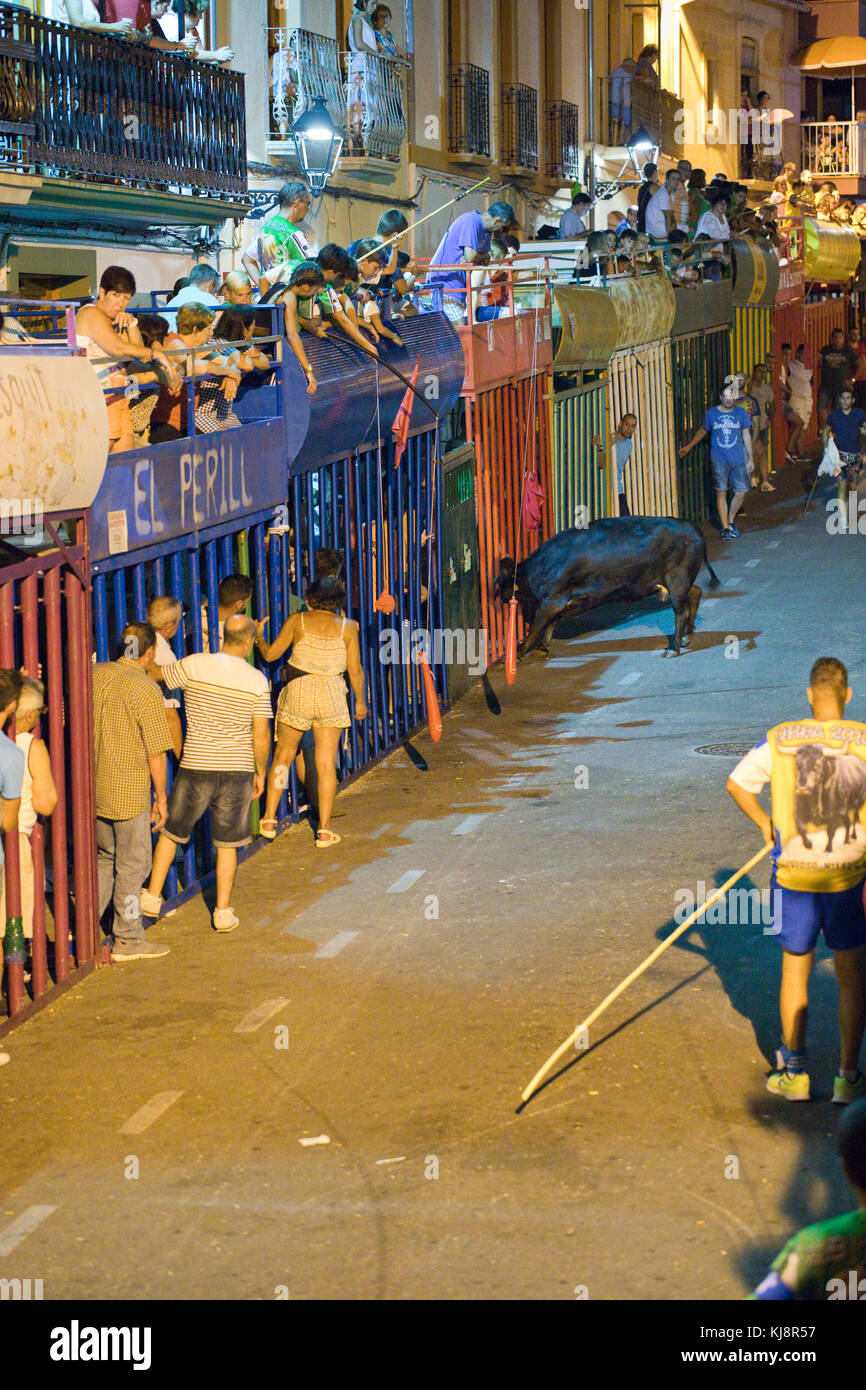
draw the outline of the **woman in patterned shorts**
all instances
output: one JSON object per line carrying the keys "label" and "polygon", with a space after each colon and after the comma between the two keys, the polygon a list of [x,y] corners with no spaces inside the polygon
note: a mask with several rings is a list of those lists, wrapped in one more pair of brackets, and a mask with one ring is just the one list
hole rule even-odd
{"label": "woman in patterned shorts", "polygon": [[338,843],[341,837],[328,828],[337,788],[336,761],[343,730],[351,726],[344,672],[348,676],[355,698],[355,719],[366,718],[364,673],[361,665],[357,622],[335,616],[345,603],[346,593],[342,582],[329,576],[310,587],[305,597],[309,612],[291,615],[274,641],[267,645],[263,636],[266,619],[258,623],[257,650],[267,663],[276,660],[291,646],[288,679],[280,695],[276,715],[276,747],[268,779],[265,814],[259,825],[262,836],[268,839],[275,838],[277,826],[276,811],[304,732],[313,729],[318,787],[319,813],[316,848],[326,848]]}

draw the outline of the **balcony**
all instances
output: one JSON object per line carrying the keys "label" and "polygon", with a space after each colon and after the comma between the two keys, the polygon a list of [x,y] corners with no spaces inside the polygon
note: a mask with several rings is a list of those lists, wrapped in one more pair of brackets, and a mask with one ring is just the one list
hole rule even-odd
{"label": "balcony", "polygon": [[490,114],[489,75],[487,70],[470,63],[452,66],[449,75],[450,104],[449,109],[449,152],[455,159],[468,162],[490,159]]}
{"label": "balcony", "polygon": [[358,173],[388,174],[399,161],[407,136],[401,65],[388,58],[369,54],[341,53],[336,41],[308,30],[267,29],[271,90],[268,150],[273,157],[297,159],[290,127],[322,96],[333,121],[345,134],[341,166]]}
{"label": "balcony", "polygon": [[46,177],[114,183],[128,188],[188,191],[225,197],[247,193],[244,75],[105,34],[93,33],[40,17],[18,7],[0,4],[0,170]]}
{"label": "balcony", "polygon": [[547,177],[562,183],[572,183],[580,178],[579,110],[575,104],[565,101],[546,104],[547,142]]}
{"label": "balcony", "polygon": [[679,96],[645,82],[631,81],[620,84],[613,90],[609,77],[602,80],[604,114],[607,120],[602,124],[607,145],[614,147],[625,146],[632,133],[642,126],[657,145],[661,153],[672,157],[679,152],[676,141],[677,113],[682,110],[682,102]]}
{"label": "balcony", "polygon": [[829,121],[802,124],[801,129],[801,158],[802,168],[812,173],[814,179],[851,180],[849,186],[839,186],[840,193],[861,193],[859,180],[866,179],[866,124],[855,121]]}
{"label": "balcony", "polygon": [[502,146],[501,151],[502,174],[517,176],[534,173],[538,168],[538,92],[525,84],[503,84],[501,91]]}

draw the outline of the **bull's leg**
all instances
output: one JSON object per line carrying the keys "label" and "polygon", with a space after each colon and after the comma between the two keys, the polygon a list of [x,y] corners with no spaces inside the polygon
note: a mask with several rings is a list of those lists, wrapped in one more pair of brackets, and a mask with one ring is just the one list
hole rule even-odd
{"label": "bull's leg", "polygon": [[545,655],[549,655],[550,649],[550,644],[556,623],[553,621],[546,628],[538,644],[539,648]]}
{"label": "bull's leg", "polygon": [[801,798],[795,795],[795,821],[797,832],[801,839],[803,846],[807,849],[811,848],[811,839],[808,837],[806,820],[803,815]]}
{"label": "bull's leg", "polygon": [[689,615],[688,592],[682,585],[673,580],[667,584],[670,595],[670,600],[675,616],[675,627],[674,632],[663,654],[665,656],[678,656],[683,646],[687,644],[687,632]]}
{"label": "bull's leg", "polygon": [[692,585],[689,590],[687,596],[688,614],[688,619],[685,637],[684,636],[683,645],[688,645],[688,640],[695,631],[695,626],[698,610],[702,595],[702,591],[700,587]]}
{"label": "bull's leg", "polygon": [[545,638],[549,642],[549,635],[562,611],[564,605],[558,603],[542,605],[538,610],[531,627],[519,648],[518,655],[522,659],[537,646],[544,645]]}

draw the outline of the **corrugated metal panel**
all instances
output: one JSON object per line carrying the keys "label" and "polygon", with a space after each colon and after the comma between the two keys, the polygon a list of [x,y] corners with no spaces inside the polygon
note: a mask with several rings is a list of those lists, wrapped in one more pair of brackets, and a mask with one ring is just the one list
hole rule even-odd
{"label": "corrugated metal panel", "polygon": [[778,258],[771,247],[760,245],[748,238],[735,236],[731,240],[734,267],[733,304],[772,308],[779,288],[780,271]]}
{"label": "corrugated metal panel", "polygon": [[595,370],[605,368],[617,346],[618,324],[616,312],[610,296],[603,290],[583,288],[573,285],[559,285],[554,288],[555,305],[561,319],[561,337],[553,368],[560,371]]}
{"label": "corrugated metal panel", "polygon": [[852,228],[832,224],[825,221],[806,217],[804,221],[804,272],[806,279],[828,283],[841,283],[847,281],[857,270],[861,255],[860,238]]}
{"label": "corrugated metal panel", "polygon": [[578,508],[586,508],[589,520],[614,515],[616,503],[612,495],[615,481],[610,466],[599,468],[596,451],[591,442],[596,435],[602,439],[606,458],[608,454],[607,421],[608,381],[604,379],[555,395],[553,399],[553,486],[555,531],[582,524],[587,514]]}
{"label": "corrugated metal panel", "polygon": [[[677,446],[688,441],[702,424],[706,409],[718,399],[726,377],[730,372],[730,334],[725,328],[704,334],[698,333],[673,339],[671,347],[673,375],[677,388],[674,394],[674,420]],[[711,485],[708,444],[705,440],[677,463],[680,517],[699,523],[708,519],[711,511]]]}
{"label": "corrugated metal panel", "polygon": [[[636,515],[677,516],[679,509],[673,416],[671,346],[669,339],[644,344],[616,354],[610,361],[609,423],[612,431],[625,412],[636,414],[638,421],[635,446],[626,474],[625,490],[631,512]],[[614,493],[614,504],[618,515],[618,499]]]}
{"label": "corrugated metal panel", "polygon": [[658,341],[669,337],[673,325],[676,309],[674,291],[667,274],[662,273],[615,281],[609,283],[608,292],[616,312],[618,328],[617,345],[618,350]]}
{"label": "corrugated metal panel", "polygon": [[751,374],[756,362],[765,360],[771,350],[772,330],[772,308],[737,305],[734,309],[734,320],[731,335],[731,370]]}
{"label": "corrugated metal panel", "polygon": [[[849,302],[847,295],[842,294],[805,303],[804,310],[804,340],[807,345],[807,362],[814,367],[813,386],[817,389],[820,385],[820,353],[822,348],[829,344],[831,333],[837,328],[846,333],[848,328]],[[817,408],[813,410],[805,436],[808,445],[817,444],[818,434]]]}

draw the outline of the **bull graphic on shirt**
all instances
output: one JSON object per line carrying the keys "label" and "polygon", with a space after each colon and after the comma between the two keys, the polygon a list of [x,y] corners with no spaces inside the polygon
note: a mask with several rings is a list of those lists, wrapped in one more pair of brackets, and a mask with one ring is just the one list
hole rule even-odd
{"label": "bull graphic on shirt", "polygon": [[839,751],[831,751],[816,743],[803,744],[794,749],[777,748],[780,753],[795,756],[794,814],[797,830],[806,849],[813,847],[808,831],[810,826],[827,831],[826,853],[831,852],[837,831],[844,828],[843,845],[856,841],[858,824],[866,799],[866,763],[847,752],[850,742],[849,738]]}

